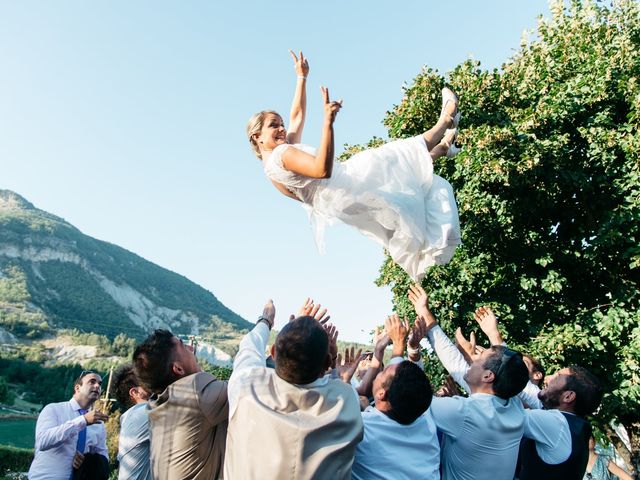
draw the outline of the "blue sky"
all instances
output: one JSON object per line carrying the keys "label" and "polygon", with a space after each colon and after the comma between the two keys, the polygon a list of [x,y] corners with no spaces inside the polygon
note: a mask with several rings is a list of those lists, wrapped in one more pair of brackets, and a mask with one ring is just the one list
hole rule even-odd
{"label": "blue sky", "polygon": [[164,267],[184,275],[213,292],[219,300],[249,320],[257,318],[266,299],[273,298],[281,322],[309,296],[327,306],[344,339],[367,340],[369,330],[391,312],[390,293],[373,285],[384,256],[379,246],[343,225],[327,230],[325,256],[317,254],[305,213],[298,204],[278,193],[264,177],[260,162],[253,157],[244,134],[246,122],[253,112],[270,107],[287,114],[295,81],[289,49],[303,50],[309,59],[308,116],[303,142],[317,145],[322,112],[319,85],[327,85],[333,98],[342,98],[345,104],[335,124],[337,152],[346,143],[364,143],[373,136],[387,137],[382,123],[385,113],[401,100],[403,82],[410,82],[425,64],[444,73],[469,57],[482,61],[482,68],[496,69],[518,49],[523,30],[535,28],[537,15],[548,15],[547,1],[421,1],[377,2],[356,0],[312,2],[116,1],[111,2],[0,0],[0,187],[16,191],[40,208],[65,218],[88,235],[120,245]]}

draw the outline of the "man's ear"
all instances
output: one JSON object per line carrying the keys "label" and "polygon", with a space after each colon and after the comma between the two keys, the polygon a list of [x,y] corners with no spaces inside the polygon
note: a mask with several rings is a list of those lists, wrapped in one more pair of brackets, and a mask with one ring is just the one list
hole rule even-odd
{"label": "man's ear", "polygon": [[383,401],[387,400],[387,392],[384,388],[380,387],[378,389],[372,392],[375,400]]}
{"label": "man's ear", "polygon": [[276,353],[275,344],[276,343],[272,344],[270,349],[270,353],[273,359],[275,360],[276,356]]}
{"label": "man's ear", "polygon": [[483,374],[481,380],[485,383],[493,383],[495,380],[495,375],[493,371],[487,369],[483,371]]}
{"label": "man's ear", "polygon": [[135,401],[138,397],[139,398],[138,388],[136,387],[131,387],[129,390],[129,397]]}
{"label": "man's ear", "polygon": [[180,363],[176,362],[172,362],[172,371],[176,376],[181,377],[185,376],[185,371]]}
{"label": "man's ear", "polygon": [[576,400],[576,394],[575,392],[571,390],[567,390],[562,393],[561,398],[562,402],[566,404],[571,404],[575,402]]}

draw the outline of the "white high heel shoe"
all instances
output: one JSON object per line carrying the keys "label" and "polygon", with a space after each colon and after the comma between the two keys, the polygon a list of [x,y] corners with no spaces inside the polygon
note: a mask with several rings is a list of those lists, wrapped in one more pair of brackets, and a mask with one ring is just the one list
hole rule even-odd
{"label": "white high heel shoe", "polygon": [[[452,158],[456,156],[463,149],[456,144],[457,136],[458,132],[456,127],[451,129],[446,129],[445,133],[441,142],[448,148],[446,155],[447,158]],[[453,138],[450,140],[445,139],[452,134]],[[455,116],[459,116],[459,112],[458,114]]]}
{"label": "white high heel shoe", "polygon": [[442,107],[440,117],[449,116],[446,112],[446,107],[449,102],[453,102],[455,105],[455,114],[451,115],[452,123],[452,129],[457,128],[460,118],[460,113],[457,109],[459,100],[456,94],[452,90],[447,87],[442,89]]}

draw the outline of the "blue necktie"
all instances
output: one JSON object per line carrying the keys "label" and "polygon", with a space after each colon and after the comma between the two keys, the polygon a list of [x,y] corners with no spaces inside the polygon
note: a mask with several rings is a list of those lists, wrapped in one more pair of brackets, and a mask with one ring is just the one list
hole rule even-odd
{"label": "blue necktie", "polygon": [[[86,443],[86,426],[79,432],[76,447],[76,451],[81,452],[79,453],[84,454],[84,451]],[[82,415],[83,415],[89,411],[85,409],[80,409],[78,410],[81,416]],[[70,479],[73,479],[73,470],[72,468],[72,473]]]}
{"label": "blue necktie", "polygon": [[[86,443],[86,425],[79,433],[76,448],[77,451],[83,454],[84,452],[85,447]],[[85,409],[79,409],[80,416],[81,415],[83,415],[89,411]]]}

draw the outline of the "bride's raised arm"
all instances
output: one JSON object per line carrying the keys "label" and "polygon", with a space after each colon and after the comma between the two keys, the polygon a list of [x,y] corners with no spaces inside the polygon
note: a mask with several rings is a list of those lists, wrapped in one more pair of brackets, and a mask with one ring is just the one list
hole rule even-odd
{"label": "bride's raised arm", "polygon": [[294,61],[294,66],[297,77],[295,91],[290,112],[289,126],[286,139],[289,144],[301,143],[302,134],[304,126],[306,113],[306,81],[309,71],[309,63],[300,50],[298,57],[291,49],[290,53]]}
{"label": "bride's raised arm", "polygon": [[282,154],[282,159],[284,168],[292,172],[312,178],[327,178],[331,177],[334,159],[334,136],[333,125],[337,114],[342,106],[342,100],[334,101],[330,101],[328,88],[321,86],[324,104],[324,118],[321,135],[321,140],[315,156],[293,147],[288,147]]}

